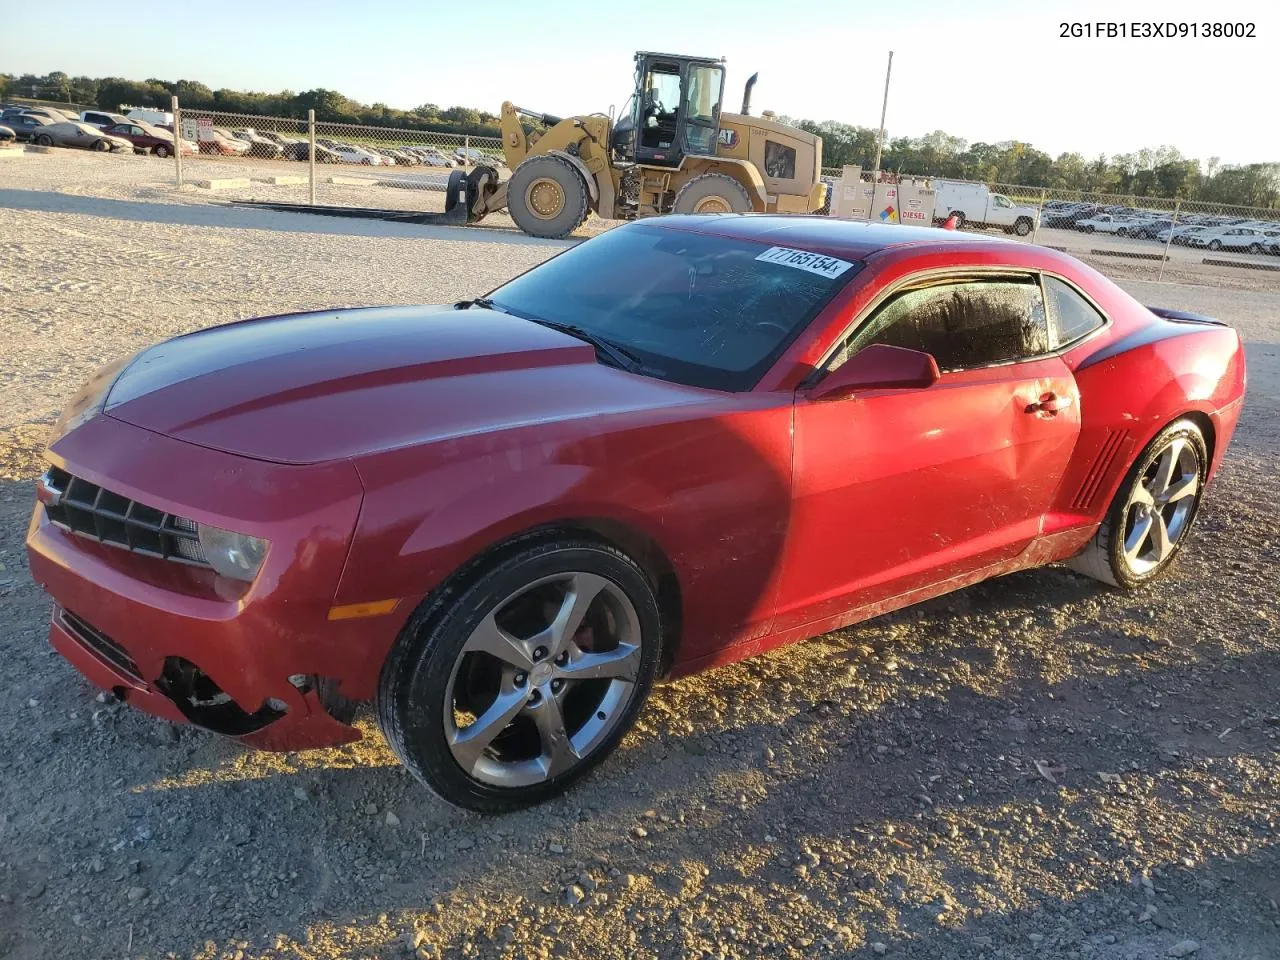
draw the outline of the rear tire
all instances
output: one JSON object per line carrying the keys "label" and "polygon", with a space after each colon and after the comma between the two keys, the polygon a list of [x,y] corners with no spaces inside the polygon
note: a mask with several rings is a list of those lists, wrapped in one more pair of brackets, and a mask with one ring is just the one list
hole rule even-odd
{"label": "rear tire", "polygon": [[1255,242],[1251,244],[1248,248],[1248,252],[1251,254],[1260,254],[1262,251],[1261,245]]}
{"label": "rear tire", "polygon": [[1202,501],[1208,466],[1207,447],[1199,427],[1190,420],[1178,420],[1161,431],[1144,450],[1127,473],[1099,529],[1084,549],[1067,563],[1074,571],[1129,592],[1164,576],[1185,543]]}
{"label": "rear tire", "polygon": [[447,802],[479,812],[501,813],[537,804],[563,792],[607,756],[631,727],[649,692],[661,661],[662,625],[654,589],[639,565],[620,552],[597,541],[568,536],[519,540],[486,566],[465,572],[426,601],[407,623],[382,669],[376,707],[379,726],[396,755],[415,777]]}
{"label": "rear tire", "polygon": [[1032,222],[1027,218],[1023,217],[1018,219],[1013,226],[1013,233],[1020,237],[1029,235],[1032,231]]}
{"label": "rear tire", "polygon": [[752,211],[752,203],[748,192],[738,181],[727,175],[718,173],[710,173],[697,176],[686,182],[677,192],[672,205],[672,212],[678,214],[710,214],[743,213]]}
{"label": "rear tire", "polygon": [[547,238],[564,238],[584,222],[590,210],[587,186],[579,172],[568,160],[552,155],[542,155],[529,158],[519,164],[508,183],[507,203],[510,214],[522,231],[533,236]]}
{"label": "rear tire", "polygon": [[1221,242],[1215,238],[1208,243],[1208,248],[1213,251],[1219,251],[1222,246]]}

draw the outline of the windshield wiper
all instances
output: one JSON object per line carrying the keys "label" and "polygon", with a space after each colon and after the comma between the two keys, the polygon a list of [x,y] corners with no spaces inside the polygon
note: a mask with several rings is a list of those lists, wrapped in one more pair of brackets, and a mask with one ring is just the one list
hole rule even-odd
{"label": "windshield wiper", "polygon": [[547,320],[540,318],[524,317],[532,322],[551,328],[591,344],[614,365],[629,372],[638,373],[645,370],[645,365],[637,355],[626,348],[576,325]]}
{"label": "windshield wiper", "polygon": [[463,300],[454,304],[454,309],[467,309],[472,307],[476,307],[493,310],[504,313],[509,313],[509,311],[488,297],[481,297],[470,300]]}

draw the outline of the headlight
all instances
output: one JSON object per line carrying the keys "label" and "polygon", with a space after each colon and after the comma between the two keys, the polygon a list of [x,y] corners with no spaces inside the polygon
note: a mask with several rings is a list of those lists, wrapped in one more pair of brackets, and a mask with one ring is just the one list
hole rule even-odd
{"label": "headlight", "polygon": [[269,543],[263,539],[222,529],[201,522],[198,526],[198,539],[205,558],[216,572],[225,576],[248,582],[253,580],[261,568]]}

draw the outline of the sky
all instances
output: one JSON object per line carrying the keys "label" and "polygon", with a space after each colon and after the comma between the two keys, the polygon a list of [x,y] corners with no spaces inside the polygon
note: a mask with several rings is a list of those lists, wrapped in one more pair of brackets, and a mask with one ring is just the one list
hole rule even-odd
{"label": "sky", "polygon": [[[0,72],[199,80],[211,86],[270,91],[330,88],[360,101],[408,109],[423,103],[471,106],[497,113],[503,100],[552,114],[586,114],[622,105],[631,90],[633,51],[652,50],[727,58],[726,108],[737,110],[746,77],[759,71],[752,111],[876,127],[879,121],[888,51],[895,51],[886,123],[888,136],[917,136],[939,129],[973,142],[1020,139],[1055,156],[1064,151],[1112,155],[1170,143],[1189,157],[1233,163],[1280,161],[1280,133],[1275,122],[1280,56],[1280,5],[1273,0],[1057,2],[1029,0],[896,0],[780,3],[776,0],[682,0],[676,3],[524,2],[517,0],[385,0],[361,4],[345,0],[221,0],[209,6],[147,0],[0,1]],[[1253,39],[1062,38],[1062,23],[1254,23]]]}

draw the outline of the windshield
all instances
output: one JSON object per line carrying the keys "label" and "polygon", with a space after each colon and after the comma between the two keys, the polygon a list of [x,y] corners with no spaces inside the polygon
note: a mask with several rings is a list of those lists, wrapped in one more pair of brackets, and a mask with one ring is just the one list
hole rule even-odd
{"label": "windshield", "polygon": [[488,299],[500,308],[524,317],[575,326],[625,349],[639,360],[647,374],[695,386],[730,391],[749,390],[812,319],[857,272],[861,264],[741,239],[720,237],[638,223],[614,229],[569,250],[494,291]]}

